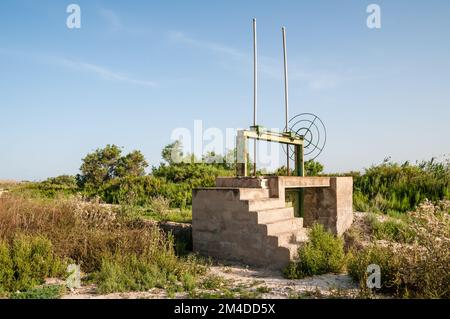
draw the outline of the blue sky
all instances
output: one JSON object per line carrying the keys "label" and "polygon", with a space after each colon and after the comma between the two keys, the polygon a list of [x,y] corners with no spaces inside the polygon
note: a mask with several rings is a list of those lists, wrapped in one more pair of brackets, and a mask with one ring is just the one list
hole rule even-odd
{"label": "blue sky", "polygon": [[[326,123],[328,134],[327,147],[319,159],[329,171],[360,170],[389,156],[398,161],[427,159],[448,154],[450,150],[450,18],[450,2],[446,1],[185,1],[60,1],[4,0],[0,5],[0,179],[22,179],[35,180],[66,173],[76,174],[85,154],[108,143],[123,146],[124,152],[139,148],[153,166],[160,163],[160,149],[170,142],[171,131],[179,126],[193,129],[194,120],[202,120],[204,128],[249,127],[252,119],[252,17],[257,18],[260,68],[259,123],[267,127],[283,127],[283,100],[281,26],[286,26],[289,64],[291,113],[314,112]],[[378,30],[366,28],[366,8],[371,2],[381,6],[382,28]],[[81,29],[68,29],[66,8],[71,2],[81,6]]]}

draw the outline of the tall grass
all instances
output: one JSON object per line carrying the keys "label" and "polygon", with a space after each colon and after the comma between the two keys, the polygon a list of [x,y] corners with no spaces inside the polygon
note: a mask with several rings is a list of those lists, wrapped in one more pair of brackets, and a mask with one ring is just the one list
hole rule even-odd
{"label": "tall grass", "polygon": [[387,245],[371,245],[350,253],[347,266],[349,273],[355,280],[359,281],[362,289],[366,291],[367,269],[368,265],[373,264],[379,265],[381,269],[381,291],[400,297],[427,298],[450,298],[450,274],[449,270],[450,260],[450,206],[448,201],[443,201],[435,205],[428,201],[420,205],[416,211],[410,213],[408,225],[411,231],[415,234],[414,244],[402,245],[391,243]]}
{"label": "tall grass", "polygon": [[[0,240],[11,241],[19,234],[30,236],[45,236],[52,244],[54,253],[58,256],[79,264],[84,272],[96,274],[95,279],[100,286],[103,292],[125,289],[148,289],[153,285],[163,282],[166,286],[175,281],[181,281],[184,274],[189,273],[194,277],[204,269],[193,259],[186,260],[177,256],[175,253],[173,237],[165,235],[157,226],[151,226],[137,218],[131,217],[117,208],[96,203],[86,203],[73,199],[65,199],[57,201],[40,200],[14,195],[5,195],[0,198]],[[127,280],[122,280],[120,289],[116,286],[104,284],[112,281],[117,272],[113,269],[119,269],[122,274],[120,278],[125,278],[151,274],[158,277],[158,281],[147,281],[143,284],[133,284]],[[136,271],[142,271],[142,274],[138,275]],[[137,261],[131,264],[131,260]]]}
{"label": "tall grass", "polygon": [[406,212],[414,209],[422,202],[426,199],[436,202],[445,199],[450,199],[450,161],[437,162],[433,158],[432,160],[411,165],[408,161],[401,165],[397,163],[386,161],[380,165],[371,167],[362,174],[354,174],[354,206],[356,210],[388,213],[393,211],[398,212]]}

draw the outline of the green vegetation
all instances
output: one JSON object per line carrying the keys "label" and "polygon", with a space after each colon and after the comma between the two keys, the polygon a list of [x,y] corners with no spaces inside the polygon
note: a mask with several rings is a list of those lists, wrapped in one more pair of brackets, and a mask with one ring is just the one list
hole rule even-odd
{"label": "green vegetation", "polygon": [[[306,177],[307,176],[318,176],[322,174],[324,169],[324,167],[321,163],[314,160],[309,160],[304,162],[304,168]],[[286,166],[279,167],[281,168],[276,169],[274,173],[272,174],[268,174],[266,175],[286,176],[287,174],[287,170]],[[294,169],[290,170],[291,175],[294,175]]]}
{"label": "green vegetation", "polygon": [[99,198],[104,203],[122,205],[134,210],[136,214],[142,213],[143,217],[163,221],[167,220],[183,222],[189,222],[191,218],[190,207],[192,203],[192,189],[196,187],[207,187],[214,186],[216,176],[233,176],[235,169],[234,164],[225,163],[225,158],[214,153],[209,153],[202,158],[203,162],[199,162],[191,155],[183,156],[180,142],[175,142],[165,147],[162,152],[162,156],[165,162],[156,167],[152,167],[151,174],[145,175],[145,169],[148,165],[140,151],[134,151],[124,156],[121,149],[115,145],[108,145],[104,148],[100,148],[83,157],[80,172],[76,177],[64,175],[41,182],[35,183],[28,182],[11,187],[12,192],[21,194],[28,197],[48,199],[63,198],[79,194],[87,199]]}
{"label": "green vegetation", "polygon": [[[181,150],[181,143],[177,141],[164,147],[161,153],[164,162],[151,168],[151,173],[145,174],[145,168],[149,165],[140,151],[134,151],[123,156],[121,148],[110,144],[83,157],[80,172],[76,177],[64,175],[38,183],[26,183],[9,187],[15,192],[38,198],[47,198],[66,197],[79,194],[88,199],[100,198],[104,203],[126,205],[147,218],[151,218],[159,221],[168,220],[185,222],[190,220],[190,209],[192,202],[192,189],[196,187],[213,187],[217,176],[232,176],[235,172],[235,163],[226,163],[225,159],[234,156],[232,150],[226,157],[210,152],[199,161],[191,154],[184,155]],[[354,179],[354,208],[358,211],[380,212],[392,215],[413,210],[426,199],[436,202],[440,200],[450,198],[450,161],[439,162],[432,160],[414,165],[407,162],[402,165],[385,160],[382,164],[370,167],[363,174],[352,172],[343,175],[351,175]],[[323,175],[323,165],[315,160],[305,161],[305,171],[307,176]],[[259,171],[259,174],[278,175],[287,175],[287,169],[283,166],[272,173]],[[165,202],[164,211],[157,208],[160,202]],[[395,227],[399,225],[382,225],[386,227]],[[287,198],[293,197],[288,194]]]}
{"label": "green vegetation", "polygon": [[309,237],[311,240],[299,248],[299,252],[298,261],[292,263],[285,269],[285,275],[289,278],[301,278],[314,275],[318,275],[332,272],[337,273],[341,272],[345,264],[345,257],[343,241],[342,239],[334,236],[330,233],[324,230],[323,226],[319,224],[315,224],[312,228]]}
{"label": "green vegetation", "polygon": [[62,175],[54,178],[49,178],[42,182],[37,183],[29,182],[18,184],[10,187],[15,193],[19,193],[27,196],[28,197],[53,199],[61,197],[68,197],[77,194],[80,190],[77,184],[76,178],[73,176],[66,175]]}
{"label": "green vegetation", "polygon": [[433,159],[432,160],[414,165],[406,162],[402,165],[385,160],[381,165],[375,166],[365,170],[364,174],[354,174],[354,208],[359,211],[387,212],[406,212],[414,209],[422,202],[426,199],[436,202],[445,199],[450,199],[450,161],[438,162]]}
{"label": "green vegetation", "polygon": [[10,299],[57,299],[61,297],[65,290],[65,287],[60,285],[45,285],[43,286],[37,287],[21,292],[15,292],[10,295]]}
{"label": "green vegetation", "polygon": [[[44,278],[55,276],[65,279],[65,274],[60,270],[65,268],[62,260],[67,260],[81,265],[84,272],[91,274],[91,279],[98,285],[100,292],[107,292],[131,290],[146,290],[152,287],[163,287],[168,290],[177,291],[190,288],[197,281],[198,275],[205,271],[207,266],[192,257],[177,257],[175,250],[174,239],[155,226],[149,226],[140,219],[130,215],[120,209],[95,203],[80,202],[75,199],[63,199],[55,201],[32,199],[12,194],[1,198],[0,213],[2,220],[0,224],[0,282],[3,291],[9,292],[30,290],[43,283]],[[39,234],[45,234],[46,238],[41,238]]]}
{"label": "green vegetation", "polygon": [[52,244],[48,239],[40,236],[27,236],[19,233],[10,240],[0,240],[0,291],[7,292],[24,291],[32,288],[37,285],[44,283],[45,278],[56,276],[64,276],[66,267],[64,262],[54,254]]}
{"label": "green vegetation", "polygon": [[[229,176],[235,173],[234,164],[225,163],[224,157],[213,153],[206,154],[199,164],[191,154],[182,155],[180,143],[176,142],[165,147],[162,152],[164,163],[152,168],[150,174],[145,173],[147,163],[141,152],[137,151],[124,155],[119,147],[110,144],[89,154],[82,160],[79,176],[61,176],[37,183],[5,183],[1,188],[8,190],[0,199],[0,295],[12,298],[57,298],[62,293],[61,286],[43,286],[46,277],[65,279],[67,263],[78,263],[101,293],[132,291],[145,291],[154,287],[165,289],[171,297],[179,291],[196,298],[258,298],[270,290],[266,287],[233,287],[220,276],[203,277],[208,265],[198,259],[186,254],[187,240],[176,240],[162,231],[153,223],[145,220],[191,222],[192,188],[214,186],[216,176]],[[406,162],[402,165],[388,161],[368,169],[363,173],[350,173],[354,178],[354,209],[373,213],[365,219],[365,229],[359,232],[355,230],[348,232],[345,251],[343,239],[334,236],[319,225],[312,227],[310,241],[299,248],[299,259],[286,268],[285,275],[290,278],[300,278],[332,272],[339,273],[347,267],[349,274],[361,284],[361,294],[369,297],[373,292],[365,288],[367,265],[377,263],[382,269],[382,288],[378,290],[398,297],[449,298],[450,277],[448,272],[450,244],[449,200],[450,194],[450,163],[432,160],[414,165]],[[313,160],[305,163],[306,175],[322,175],[323,165]],[[281,167],[274,174],[286,175],[286,167]],[[359,242],[363,236],[369,243],[362,246]],[[314,296],[298,295],[303,298]]]}
{"label": "green vegetation", "polygon": [[367,215],[367,222],[371,228],[371,232],[374,238],[378,240],[385,240],[403,243],[412,243],[415,239],[416,234],[409,226],[406,218],[401,219],[393,218],[392,217],[384,221],[380,221],[374,213]]}
{"label": "green vegetation", "polygon": [[366,284],[368,274],[367,269],[368,265],[373,264],[380,266],[381,272],[381,285],[380,292],[389,293],[402,298],[450,298],[450,274],[447,269],[450,264],[450,240],[449,236],[450,230],[449,206],[448,202],[441,202],[438,206],[426,201],[415,212],[411,212],[409,221],[407,225],[411,231],[415,233],[414,245],[401,245],[390,242],[384,246],[374,243],[362,248],[354,248],[349,254],[347,268],[350,275],[360,283],[361,290],[371,294]]}
{"label": "green vegetation", "polygon": [[199,274],[203,274],[205,269],[197,264],[192,258],[181,261],[174,253],[173,248],[169,247],[172,243],[168,241],[165,248],[162,249],[160,255],[158,249],[154,249],[137,255],[133,253],[117,254],[103,259],[99,270],[94,275],[94,280],[98,285],[98,291],[102,293],[135,291],[146,291],[154,287],[166,289],[173,292],[191,291],[197,284]]}

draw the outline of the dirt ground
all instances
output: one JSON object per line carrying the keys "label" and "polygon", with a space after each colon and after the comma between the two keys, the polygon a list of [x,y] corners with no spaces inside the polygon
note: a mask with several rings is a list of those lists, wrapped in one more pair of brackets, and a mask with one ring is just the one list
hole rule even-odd
{"label": "dirt ground", "polygon": [[[221,276],[229,285],[236,287],[241,287],[250,292],[255,291],[259,288],[262,292],[259,297],[266,299],[276,299],[295,298],[306,294],[324,297],[337,295],[350,297],[356,295],[358,291],[357,286],[347,274],[329,274],[311,277],[299,280],[295,280],[285,279],[280,271],[246,267],[237,265],[217,266],[212,266],[210,270],[209,275]],[[97,294],[95,285],[85,285],[78,289],[75,289],[62,297],[62,299],[147,299],[169,298],[168,294],[162,289],[155,288],[145,292],[137,292],[115,293],[103,295]],[[186,298],[189,296],[185,293],[178,293],[173,297],[178,298]]]}
{"label": "dirt ground", "polygon": [[[222,280],[227,288],[233,288],[240,287],[243,292],[254,293],[259,290],[257,296],[264,299],[308,298],[331,298],[336,297],[353,298],[357,296],[359,291],[358,286],[347,274],[328,274],[300,279],[286,279],[280,271],[252,267],[239,264],[229,264],[225,265],[215,265],[211,266],[206,276],[219,276]],[[84,285],[80,288],[72,290],[62,297],[62,299],[157,299],[173,297],[176,298],[189,298],[188,293],[178,293],[170,297],[164,289],[154,288],[148,291],[142,292],[134,292],[114,293],[103,295],[97,293],[95,285],[92,284],[88,285]],[[363,233],[366,226],[364,220],[367,213],[362,213],[356,212],[353,228],[360,229]]]}

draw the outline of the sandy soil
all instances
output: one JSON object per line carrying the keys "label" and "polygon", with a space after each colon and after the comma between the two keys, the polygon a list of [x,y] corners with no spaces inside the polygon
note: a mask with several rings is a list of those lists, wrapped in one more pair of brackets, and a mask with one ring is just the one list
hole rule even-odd
{"label": "sandy soil", "polygon": [[[271,270],[247,267],[235,264],[236,265],[218,266],[212,266],[208,275],[220,276],[232,287],[242,286],[246,291],[254,291],[258,288],[264,287],[266,292],[260,296],[265,299],[278,299],[291,298],[295,296],[307,293],[319,294],[324,297],[338,294],[341,296],[346,296],[351,297],[357,295],[358,287],[347,274],[329,274],[311,277],[299,280],[292,280],[284,278],[280,272]],[[97,294],[95,285],[85,285],[78,289],[75,289],[62,297],[62,299],[139,299],[168,298],[167,293],[162,289],[155,288],[145,292],[136,292],[116,293],[104,295]],[[186,293],[177,293],[174,298],[188,298]]]}

